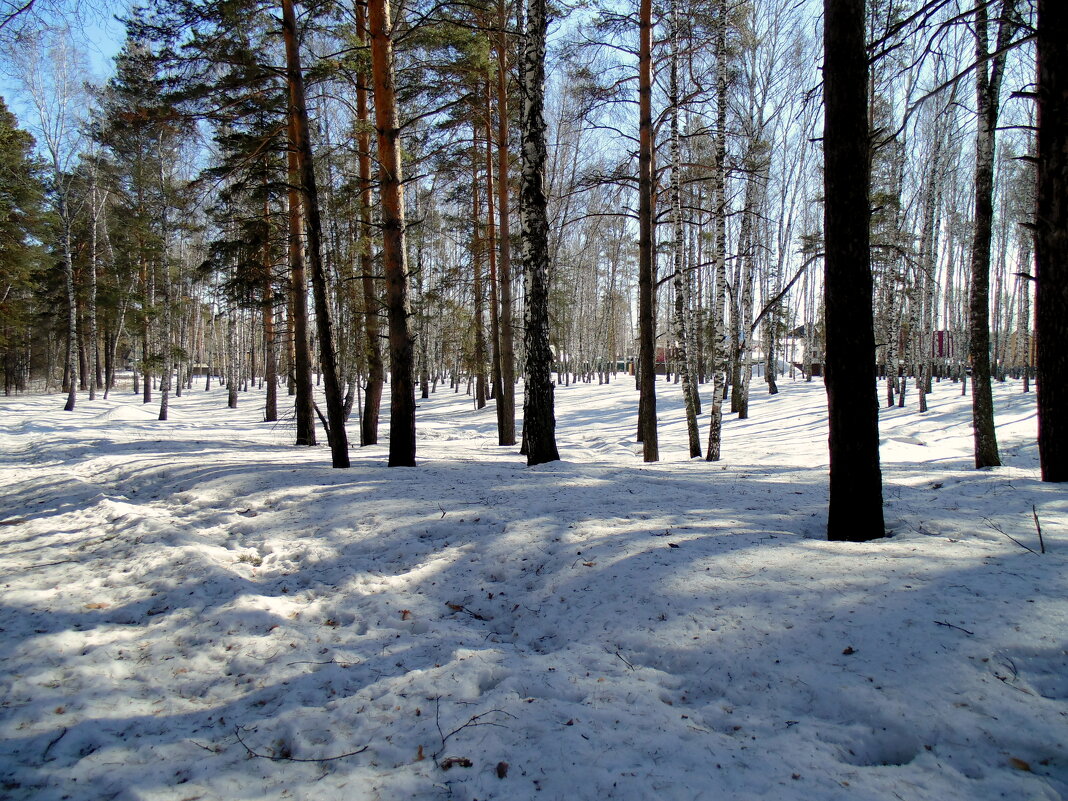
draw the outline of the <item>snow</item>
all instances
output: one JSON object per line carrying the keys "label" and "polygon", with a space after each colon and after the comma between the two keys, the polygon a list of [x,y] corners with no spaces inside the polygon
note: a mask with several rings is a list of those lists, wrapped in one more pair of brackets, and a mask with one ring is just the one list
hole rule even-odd
{"label": "snow", "polygon": [[[1013,382],[994,386],[1004,468],[972,470],[969,404],[956,383],[937,383],[925,416],[909,407],[882,410],[886,515],[893,537],[864,544],[826,543],[826,423],[823,385],[784,380],[776,397],[754,385],[750,420],[726,420],[722,462],[688,461],[678,387],[659,382],[662,463],[644,465],[633,439],[637,398],[631,378],[608,385],[556,388],[561,462],[527,468],[514,449],[496,447],[493,407],[473,412],[470,398],[444,390],[419,405],[419,467],[388,469],[385,445],[353,450],[353,469],[331,470],[326,448],[295,449],[291,424],[262,424],[260,394],[245,393],[236,411],[225,408],[225,390],[195,390],[171,401],[171,420],[162,424],[128,392],[62,412],[58,396],[0,398],[0,796],[6,799],[481,799],[797,799],[1058,799],[1068,796],[1068,500],[1064,487],[1038,481],[1034,399]],[[1032,506],[1041,522],[1047,553],[1040,554]]]}

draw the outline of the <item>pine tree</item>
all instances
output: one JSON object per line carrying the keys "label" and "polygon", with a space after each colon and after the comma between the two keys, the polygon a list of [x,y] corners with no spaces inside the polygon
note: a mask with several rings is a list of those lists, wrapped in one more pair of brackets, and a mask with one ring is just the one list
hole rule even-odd
{"label": "pine tree", "polygon": [[405,242],[405,222],[398,117],[394,73],[391,13],[387,0],[368,0],[368,21],[372,55],[372,74],[380,172],[381,219],[383,230],[383,253],[390,354],[391,402],[389,466],[414,466],[416,454],[414,376],[414,343],[409,324],[411,313],[409,280]]}
{"label": "pine tree", "polygon": [[304,72],[301,64],[295,14],[292,0],[282,0],[283,35],[286,53],[286,72],[290,103],[290,146],[295,154],[300,183],[307,241],[306,252],[311,272],[320,358],[327,409],[328,431],[333,468],[346,468],[350,466],[342,393],[339,381],[327,281],[322,252],[322,228],[304,85]]}
{"label": "pine tree", "polygon": [[34,156],[34,141],[31,135],[17,126],[17,120],[0,97],[0,345],[5,394],[28,390],[29,357],[35,338],[32,326],[37,291],[45,254],[38,242],[44,236],[44,185],[42,179],[42,166]]}
{"label": "pine tree", "polygon": [[[136,271],[139,289],[139,325],[144,403],[151,402],[152,374],[161,375],[161,419],[166,419],[166,408],[171,350],[170,331],[156,332],[154,324],[168,313],[165,294],[168,286],[167,226],[168,206],[174,202],[168,168],[182,131],[176,124],[173,107],[163,101],[164,83],[159,71],[159,61],[150,43],[132,31],[116,59],[116,71],[98,97],[99,109],[92,128],[94,139],[103,146],[113,167],[113,184],[121,225],[116,232],[121,258],[130,262]],[[163,303],[157,303],[157,291],[162,297]]]}

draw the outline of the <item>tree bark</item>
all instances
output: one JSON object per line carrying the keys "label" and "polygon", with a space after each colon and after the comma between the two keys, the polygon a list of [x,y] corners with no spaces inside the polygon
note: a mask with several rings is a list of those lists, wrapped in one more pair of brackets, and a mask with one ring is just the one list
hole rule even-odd
{"label": "tree bark", "polygon": [[1039,430],[1038,436],[1042,481],[1068,482],[1068,347],[1068,245],[1068,128],[1065,123],[1068,117],[1068,9],[1062,0],[1038,0],[1038,177],[1035,245],[1036,263],[1037,389]]}
{"label": "tree bark", "polygon": [[472,123],[471,167],[472,171],[472,228],[471,247],[474,313],[473,317],[474,337],[473,369],[475,380],[475,409],[484,409],[487,403],[486,349],[485,324],[485,298],[482,268],[482,257],[484,249],[484,242],[479,230],[481,208],[479,167],[481,166],[482,156],[477,136],[479,125],[477,118]]}
{"label": "tree bark", "polygon": [[710,368],[713,376],[712,410],[706,459],[715,462],[721,458],[722,427],[722,403],[726,377],[726,367],[724,363],[726,274],[726,125],[728,81],[726,35],[727,23],[727,0],[718,0],[715,40],[717,110],[713,175],[713,228],[715,271],[712,289],[712,330],[709,345]]}
{"label": "tree bark", "polygon": [[162,309],[160,399],[159,421],[167,421],[169,413],[169,399],[174,373],[172,338],[173,334],[173,306],[171,296],[171,275],[169,255],[169,220],[167,200],[167,185],[165,173],[166,162],[163,145],[163,134],[159,132],[157,141],[159,170],[158,179],[161,199],[160,216],[160,252],[159,261],[162,286]]}
{"label": "tree bark", "polygon": [[152,398],[152,386],[150,360],[151,354],[151,328],[150,323],[153,300],[147,262],[144,257],[143,245],[139,241],[138,245],[139,261],[139,277],[142,290],[141,311],[142,389],[142,401],[144,405],[150,403]]}
{"label": "tree bark", "polygon": [[99,363],[99,337],[97,315],[97,274],[99,262],[98,237],[98,228],[103,205],[106,201],[106,192],[103,202],[98,202],[97,168],[95,162],[91,166],[91,191],[90,254],[88,276],[88,330],[92,376],[89,385],[89,401],[96,400],[96,390],[100,384]]}
{"label": "tree bark", "polygon": [[501,432],[500,405],[503,388],[501,369],[499,301],[497,259],[497,237],[495,213],[494,184],[494,156],[492,144],[492,100],[488,76],[485,85],[485,112],[484,121],[487,219],[485,241],[488,269],[490,325],[490,335],[491,389],[497,415],[499,441]]}
{"label": "tree bark", "polygon": [[[296,445],[315,446],[317,442],[316,436],[310,347],[309,343],[307,297],[307,280],[304,256],[302,203],[299,188],[300,176],[295,149],[290,147],[287,154],[288,164],[288,181],[289,258],[291,277],[291,293],[290,298],[293,332],[291,349],[293,362],[295,393]],[[291,114],[288,123],[290,142],[294,137],[295,119]]]}
{"label": "tree bark", "polygon": [[652,0],[640,0],[639,16],[639,279],[638,317],[639,321],[639,378],[640,390],[639,413],[639,438],[643,446],[643,459],[647,462],[658,461],[655,357],[656,353],[655,318],[656,267],[655,262],[655,234],[653,204],[654,181],[653,170],[653,135],[651,106],[652,92]]}
{"label": "tree bark", "polygon": [[[358,72],[356,93],[358,129],[357,138],[360,185],[360,263],[363,298],[363,319],[368,373],[361,424],[361,446],[377,444],[381,401],[384,387],[385,373],[379,339],[380,335],[379,315],[380,299],[375,287],[373,270],[371,213],[372,201],[370,117],[368,103],[368,76],[365,70]],[[359,40],[365,47],[368,38],[365,7],[363,3],[356,3],[355,10]]]}
{"label": "tree bark", "polygon": [[[274,320],[274,287],[272,277],[272,267],[270,237],[270,214],[269,197],[265,189],[263,210],[265,237],[263,247],[262,260],[261,307],[263,318],[264,346],[264,378],[266,389],[264,420],[268,422],[277,421],[277,349]],[[264,183],[267,179],[267,170],[265,164]]]}
{"label": "tree bark", "polygon": [[690,459],[701,456],[701,448],[695,400],[696,387],[691,370],[688,280],[683,271],[684,231],[682,211],[681,170],[682,162],[679,117],[679,39],[678,0],[672,0],[671,6],[672,22],[672,44],[669,94],[671,134],[671,195],[672,205],[675,308],[675,329],[679,352],[678,361],[683,390]]}
{"label": "tree bark", "polygon": [[77,297],[75,289],[72,247],[71,222],[71,214],[65,193],[59,196],[59,210],[64,266],[64,274],[68,304],[68,331],[66,357],[66,371],[68,375],[67,397],[64,410],[71,411],[75,409],[77,394]]}
{"label": "tree bark", "polygon": [[414,466],[416,456],[414,372],[414,339],[409,326],[410,310],[408,271],[406,257],[401,155],[399,147],[399,128],[393,70],[390,10],[386,0],[367,0],[371,48],[375,114],[380,168],[381,221],[383,229],[383,257],[389,332],[391,399],[389,466]]}
{"label": "tree bark", "polygon": [[872,310],[873,296],[869,239],[870,214],[869,197],[870,145],[867,114],[868,67],[865,37],[865,2],[861,0],[824,0],[824,35],[825,275],[826,386],[828,401],[830,469],[830,497],[828,515],[829,540],[866,541],[884,536],[875,369],[875,346]]}
{"label": "tree bark", "polygon": [[[979,3],[976,10],[976,59],[980,62],[976,68],[977,122],[974,223],[971,259],[971,285],[969,297],[969,350],[972,366],[972,390],[975,467],[980,468],[1000,465],[995,427],[991,383],[989,299],[990,252],[992,232],[995,141],[1001,83],[1005,58],[1004,53],[995,56],[987,66],[987,6]],[[998,52],[1008,43],[1011,27],[1008,17],[1013,11],[1015,0],[1003,0],[997,39]]]}
{"label": "tree bark", "polygon": [[238,402],[238,379],[239,371],[238,366],[236,320],[235,310],[231,302],[227,312],[227,325],[226,348],[227,369],[226,382],[228,402],[228,408],[237,408]]}
{"label": "tree bark", "polygon": [[1019,248],[1018,264],[1024,275],[1017,275],[1018,307],[1017,324],[1013,362],[1022,377],[1023,393],[1030,392],[1031,351],[1031,282],[1027,276],[1031,274],[1034,240],[1022,236]]}
{"label": "tree bark", "polygon": [[553,357],[549,341],[549,256],[547,202],[544,187],[544,175],[547,158],[546,129],[543,112],[545,76],[545,44],[547,29],[546,0],[527,0],[526,33],[522,67],[524,73],[522,122],[523,128],[521,207],[524,274],[526,282],[526,386],[524,409],[524,436],[528,466],[560,459],[555,437],[554,388],[551,373]]}
{"label": "tree bark", "polygon": [[283,35],[285,42],[291,118],[295,121],[290,128],[291,146],[295,153],[299,172],[307,239],[307,256],[310,267],[315,307],[321,372],[327,409],[328,432],[333,468],[346,468],[350,466],[343,405],[343,394],[338,378],[327,283],[324,267],[322,262],[321,223],[316,182],[311,148],[306,100],[297,37],[295,14],[292,0],[282,0],[283,24]]}
{"label": "tree bark", "polygon": [[509,133],[507,77],[508,73],[506,28],[507,17],[505,0],[498,1],[497,75],[497,111],[498,115],[497,144],[498,165],[497,192],[499,257],[498,264],[498,288],[500,304],[499,319],[500,331],[501,393],[496,401],[499,441],[500,446],[515,446],[515,366],[511,274],[511,249],[509,215]]}

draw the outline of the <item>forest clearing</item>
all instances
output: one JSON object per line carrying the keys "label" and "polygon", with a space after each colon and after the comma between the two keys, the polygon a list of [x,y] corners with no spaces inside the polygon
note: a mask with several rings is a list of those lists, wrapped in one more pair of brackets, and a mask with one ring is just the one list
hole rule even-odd
{"label": "forest clearing", "polygon": [[934,382],[926,415],[912,407],[882,409],[879,427],[888,537],[864,543],[827,542],[827,411],[823,383],[782,379],[779,394],[753,393],[751,419],[724,421],[723,461],[688,460],[682,394],[677,385],[659,380],[661,462],[644,463],[633,439],[638,394],[630,377],[604,387],[580,383],[555,388],[560,460],[528,468],[515,449],[497,446],[495,412],[444,388],[419,403],[419,466],[388,470],[386,444],[353,449],[351,470],[332,470],[319,448],[292,446],[293,421],[262,423],[262,390],[245,393],[231,410],[224,387],[174,397],[166,423],[127,389],[63,412],[56,396],[0,397],[0,568],[3,574],[0,794],[9,799],[614,799],[913,799],[1059,799],[1068,794],[1068,503],[1061,485],[1040,482],[1034,397],[1013,380],[993,385],[1002,468],[973,469],[970,400],[949,380]]}
{"label": "forest clearing", "polygon": [[537,0],[146,0],[0,1],[0,801],[528,801],[994,801],[1064,801],[1068,793],[1068,42],[1067,0],[599,0],[563,4]]}

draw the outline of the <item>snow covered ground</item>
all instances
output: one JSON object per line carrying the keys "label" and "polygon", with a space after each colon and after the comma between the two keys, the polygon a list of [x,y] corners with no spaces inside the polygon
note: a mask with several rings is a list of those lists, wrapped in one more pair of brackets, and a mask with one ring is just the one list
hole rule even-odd
{"label": "snow covered ground", "polygon": [[[1034,401],[1013,383],[994,387],[1004,468],[972,470],[969,407],[955,383],[936,384],[929,413],[884,409],[882,423],[886,511],[893,537],[865,544],[825,543],[826,437],[823,385],[787,381],[773,398],[754,385],[751,420],[727,419],[722,463],[686,460],[678,389],[659,383],[663,462],[644,466],[632,441],[637,400],[631,379],[605,387],[577,385],[556,390],[562,462],[528,469],[513,450],[496,447],[493,408],[474,412],[469,398],[443,390],[419,405],[419,467],[388,470],[383,446],[353,450],[353,469],[331,470],[327,449],[295,449],[288,424],[263,425],[258,392],[228,411],[223,390],[196,390],[172,402],[171,422],[162,423],[129,392],[63,413],[59,396],[0,398],[0,797],[7,799],[316,799],[561,799],[592,800],[1057,799],[1068,797],[1068,501],[1065,487],[1038,482]],[[1035,506],[1048,553],[1040,550],[1031,506]]]}

